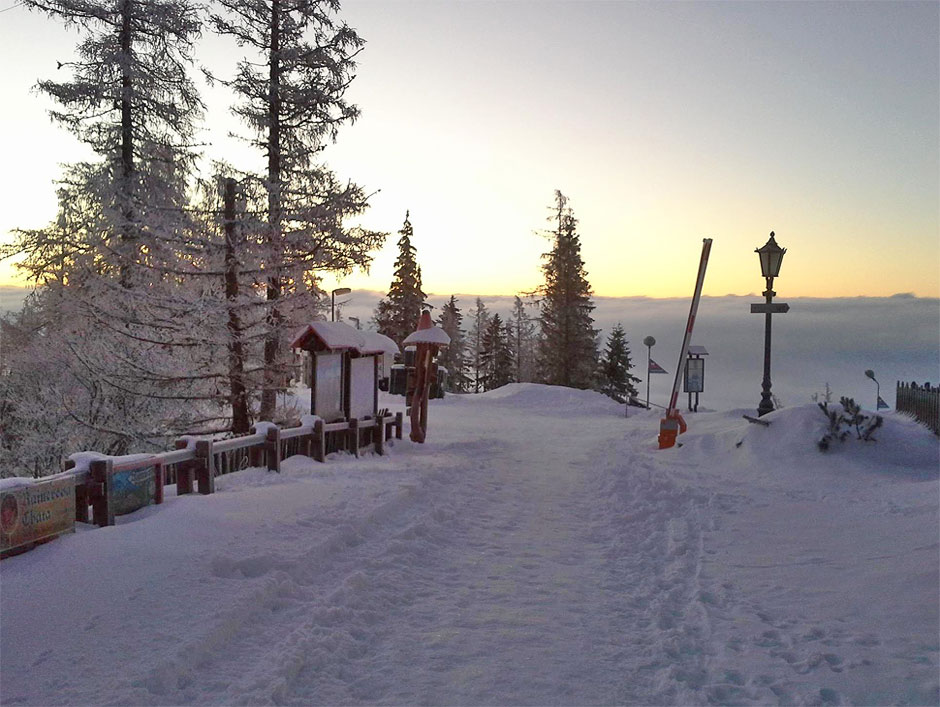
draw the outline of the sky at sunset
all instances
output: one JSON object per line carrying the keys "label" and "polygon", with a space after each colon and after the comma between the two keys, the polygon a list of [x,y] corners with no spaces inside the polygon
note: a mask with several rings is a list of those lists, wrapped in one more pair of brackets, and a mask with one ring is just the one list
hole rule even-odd
{"label": "sky at sunset", "polygon": [[[556,188],[567,194],[578,220],[588,278],[598,296],[686,297],[691,291],[703,237],[715,239],[704,292],[709,295],[746,294],[764,289],[754,248],[763,245],[772,229],[788,252],[775,288],[782,297],[885,296],[901,292],[940,297],[940,2],[704,3],[347,0],[341,16],[367,40],[349,96],[363,113],[323,155],[335,172],[376,192],[362,224],[392,234],[370,271],[323,283],[384,291],[391,280],[398,231],[408,209],[427,293],[514,294],[540,284],[540,255],[550,247],[541,230]],[[55,217],[54,183],[61,163],[89,158],[88,151],[46,117],[49,101],[30,90],[39,78],[67,78],[55,63],[69,59],[78,34],[9,0],[1,4],[0,37],[2,112],[0,119],[0,239],[16,227],[40,227]],[[205,158],[225,158],[239,168],[260,168],[262,158],[226,135],[242,129],[229,114],[229,95],[217,88],[206,91]],[[206,34],[197,59],[220,76],[230,76],[242,51],[228,41]],[[0,263],[0,284],[16,284],[10,263]]]}

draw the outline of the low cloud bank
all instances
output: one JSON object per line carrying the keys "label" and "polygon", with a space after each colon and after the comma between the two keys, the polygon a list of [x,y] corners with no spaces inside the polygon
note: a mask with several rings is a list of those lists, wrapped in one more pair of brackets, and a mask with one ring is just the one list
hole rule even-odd
{"label": "low cloud bank", "polygon": [[[836,402],[841,395],[853,397],[870,410],[875,406],[876,385],[863,375],[866,369],[873,369],[881,386],[881,395],[893,408],[896,380],[940,383],[940,300],[904,294],[881,298],[776,298],[791,305],[789,313],[773,317],[772,391],[785,406],[808,403],[815,392],[823,392],[828,381]],[[700,395],[700,409],[755,408],[760,401],[763,372],[764,316],[750,313],[750,303],[763,301],[759,295],[702,297],[692,342],[710,351],[706,361],[705,392]],[[657,340],[651,357],[670,373],[650,377],[651,401],[664,405],[672,385],[690,304],[689,298],[595,297],[594,325],[601,330],[602,343],[616,323],[622,323],[629,341],[643,398],[646,390],[646,347],[641,343],[647,335]],[[382,293],[356,290],[342,310],[345,317],[359,317],[365,328]],[[514,299],[510,296],[481,297],[489,310],[508,317]],[[466,326],[476,295],[457,295]],[[436,313],[449,296],[429,296]],[[529,316],[538,316],[533,307]]]}
{"label": "low cloud bank", "polygon": [[[881,395],[893,408],[896,380],[940,383],[940,299],[920,298],[907,293],[881,298],[777,298],[790,304],[790,313],[773,316],[772,391],[784,405],[802,405],[829,383],[836,401],[842,395],[852,396],[866,407],[874,409],[876,386],[863,372],[872,369],[881,385]],[[756,407],[760,400],[763,358],[764,316],[750,314],[749,303],[762,301],[759,295],[736,296],[702,297],[692,343],[705,346],[710,355],[706,359],[705,392],[700,395],[700,407],[714,409]],[[620,322],[626,331],[636,367],[634,372],[645,380],[639,387],[645,398],[647,352],[641,341],[648,335],[658,340],[651,357],[670,373],[650,377],[651,402],[665,404],[672,383],[689,308],[689,298],[595,297],[594,319],[603,343],[611,329]],[[342,318],[359,317],[362,327],[367,329],[382,292],[358,290],[343,298]],[[17,311],[28,290],[18,287],[0,285],[0,311]],[[482,296],[488,309],[505,317],[511,313],[513,296]],[[457,295],[467,326],[476,295]],[[449,296],[433,295],[428,298],[436,316]],[[530,317],[538,316],[537,308],[531,307]]]}

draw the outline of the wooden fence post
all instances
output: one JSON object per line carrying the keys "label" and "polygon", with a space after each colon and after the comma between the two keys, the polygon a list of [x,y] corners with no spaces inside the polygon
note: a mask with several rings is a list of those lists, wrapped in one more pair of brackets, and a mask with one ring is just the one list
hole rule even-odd
{"label": "wooden fence post", "polygon": [[267,467],[268,471],[274,471],[280,474],[280,463],[281,459],[280,450],[280,428],[275,426],[267,428],[265,448],[267,459]]}
{"label": "wooden fence post", "polygon": [[158,505],[164,503],[165,470],[164,466],[162,462],[157,462],[154,467],[154,478],[155,486],[154,503]]}
{"label": "wooden fence post", "polygon": [[212,451],[212,440],[200,440],[196,442],[195,450],[195,454],[197,458],[196,465],[196,474],[199,494],[208,495],[215,492],[215,485],[214,480],[215,474]]}
{"label": "wooden fence post", "polygon": [[[176,477],[177,495],[182,495],[192,493],[193,489],[194,474],[193,463],[189,461],[178,463],[177,468]],[[175,440],[175,448],[178,450],[183,449],[187,449],[189,445],[187,440]]]}
{"label": "wooden fence post", "polygon": [[359,455],[359,421],[356,417],[349,420],[348,439],[352,446],[351,450],[358,459]]}
{"label": "wooden fence post", "polygon": [[111,459],[92,461],[89,465],[90,476],[93,484],[92,502],[93,522],[100,527],[114,525],[114,514],[111,500],[112,490],[112,473],[113,463]]}
{"label": "wooden fence post", "polygon": [[322,419],[317,419],[314,424],[313,439],[314,450],[313,457],[317,462],[325,462],[326,452],[324,422]]}
{"label": "wooden fence post", "polygon": [[[85,483],[76,483],[74,487],[75,499],[75,520],[79,522],[88,523],[88,509],[89,503],[88,494],[88,490]],[[68,471],[74,468],[76,465],[74,461],[70,459],[66,459],[62,464],[63,471]]]}
{"label": "wooden fence post", "polygon": [[264,461],[264,457],[266,442],[260,442],[258,444],[248,448],[249,467],[258,467],[263,465]]}
{"label": "wooden fence post", "polygon": [[384,455],[385,427],[385,418],[379,415],[375,420],[375,426],[373,432],[373,443],[376,454],[380,455]]}
{"label": "wooden fence post", "polygon": [[403,413],[398,412],[395,419],[396,439],[402,439],[403,435]]}

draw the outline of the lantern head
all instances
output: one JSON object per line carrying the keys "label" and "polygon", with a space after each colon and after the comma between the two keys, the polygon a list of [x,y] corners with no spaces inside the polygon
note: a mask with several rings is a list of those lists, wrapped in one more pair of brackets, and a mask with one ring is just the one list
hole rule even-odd
{"label": "lantern head", "polygon": [[782,248],[775,242],[774,232],[771,232],[768,242],[763,246],[755,251],[759,256],[762,274],[766,278],[773,278],[778,276],[786,248]]}

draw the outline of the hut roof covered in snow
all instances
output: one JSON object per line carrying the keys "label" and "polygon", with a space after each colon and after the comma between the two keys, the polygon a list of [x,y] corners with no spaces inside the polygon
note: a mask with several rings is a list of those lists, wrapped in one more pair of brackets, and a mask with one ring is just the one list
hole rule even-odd
{"label": "hut roof covered in snow", "polygon": [[396,354],[399,350],[397,344],[387,336],[373,332],[362,332],[343,322],[334,322],[316,321],[310,323],[296,334],[292,342],[292,348],[321,351],[340,351],[349,350],[364,354]]}

